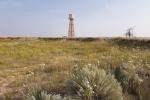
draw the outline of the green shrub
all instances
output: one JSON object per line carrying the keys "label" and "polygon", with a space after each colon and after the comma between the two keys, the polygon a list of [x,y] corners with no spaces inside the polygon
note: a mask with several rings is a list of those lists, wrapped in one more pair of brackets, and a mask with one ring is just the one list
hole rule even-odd
{"label": "green shrub", "polygon": [[25,94],[25,100],[76,100],[71,97],[67,96],[62,96],[59,94],[48,94],[47,92],[43,92],[43,90],[40,86],[36,85],[32,87],[28,87],[27,94],[26,96]]}
{"label": "green shrub", "polygon": [[41,92],[43,91],[41,87],[42,86],[36,85],[32,86],[28,86],[25,91],[24,96],[25,94],[25,100],[41,100]]}
{"label": "green shrub", "polygon": [[129,88],[130,90],[129,85],[130,76],[129,73],[125,70],[124,70],[119,67],[117,68],[116,68],[115,72],[115,76],[118,81],[120,82],[124,92],[128,90]]}
{"label": "green shrub", "polygon": [[119,83],[117,82],[111,74],[106,74],[106,72],[105,71],[94,66],[88,66],[83,68],[75,70],[69,77],[66,81],[66,87],[69,93],[70,94],[74,96],[78,96],[83,100],[123,100],[122,94],[122,90]]}
{"label": "green shrub", "polygon": [[137,73],[131,71],[131,72],[127,70],[129,69],[120,68],[116,68],[115,75],[116,79],[120,82],[124,92],[129,92],[127,93],[135,94],[140,98],[141,91],[141,87],[143,80],[137,75],[139,74],[135,74]]}
{"label": "green shrub", "polygon": [[149,70],[145,68],[140,68],[136,70],[138,71],[137,72],[139,76],[143,79],[143,83],[141,84],[140,91],[140,96],[141,100],[150,100],[150,92],[149,94],[150,88],[149,89],[150,85],[150,70]]}
{"label": "green shrub", "polygon": [[145,79],[141,87],[141,91],[140,96],[141,100],[150,100],[150,91],[149,93],[150,89],[150,78],[146,80]]}
{"label": "green shrub", "polygon": [[49,94],[45,92],[41,92],[40,94],[36,94],[40,96],[38,98],[34,96],[30,96],[26,98],[28,99],[25,100],[76,100],[71,98],[72,97],[66,97],[68,96],[62,97],[61,95],[57,94],[58,95],[53,94]]}

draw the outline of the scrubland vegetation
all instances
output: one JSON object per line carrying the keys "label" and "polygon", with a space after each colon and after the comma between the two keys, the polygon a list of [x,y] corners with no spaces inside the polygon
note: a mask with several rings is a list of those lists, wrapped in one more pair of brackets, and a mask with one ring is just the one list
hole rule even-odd
{"label": "scrubland vegetation", "polygon": [[0,39],[0,100],[150,100],[150,40],[111,39],[76,39],[72,40],[60,39],[39,39],[34,38],[30,39]]}

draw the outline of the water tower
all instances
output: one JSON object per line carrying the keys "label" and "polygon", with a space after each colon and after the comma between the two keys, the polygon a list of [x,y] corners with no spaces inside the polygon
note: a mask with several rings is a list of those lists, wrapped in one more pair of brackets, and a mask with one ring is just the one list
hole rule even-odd
{"label": "water tower", "polygon": [[74,19],[72,14],[69,14],[69,27],[68,34],[68,38],[74,38],[75,37],[74,26]]}

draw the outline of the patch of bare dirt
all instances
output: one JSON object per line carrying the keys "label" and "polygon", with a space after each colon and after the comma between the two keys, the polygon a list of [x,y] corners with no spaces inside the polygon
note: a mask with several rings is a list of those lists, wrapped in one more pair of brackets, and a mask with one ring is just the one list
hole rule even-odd
{"label": "patch of bare dirt", "polygon": [[9,79],[0,77],[0,100],[4,100],[1,98],[5,98],[5,95],[4,94],[8,92],[8,91],[12,89],[9,87],[12,81],[13,80],[7,80]]}

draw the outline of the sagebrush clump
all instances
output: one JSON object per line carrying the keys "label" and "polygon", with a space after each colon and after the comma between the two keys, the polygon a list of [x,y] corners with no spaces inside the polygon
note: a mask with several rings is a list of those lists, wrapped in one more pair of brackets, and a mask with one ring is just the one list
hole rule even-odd
{"label": "sagebrush clump", "polygon": [[132,73],[126,69],[124,68],[118,67],[120,68],[116,68],[115,72],[115,76],[118,81],[120,82],[124,92],[127,92],[131,94],[136,94],[140,100],[141,97],[141,86],[143,82],[143,80],[138,76],[139,75],[133,72]]}
{"label": "sagebrush clump", "polygon": [[73,96],[78,96],[83,100],[123,100],[122,94],[122,90],[120,86],[120,85],[111,74],[106,74],[106,72],[105,71],[94,66],[86,66],[86,67],[79,69],[75,70],[69,77],[66,81],[66,87],[70,95],[71,94]]}
{"label": "sagebrush clump", "polygon": [[54,94],[53,92],[53,94],[45,92],[42,88],[43,87],[38,86],[40,85],[37,85],[33,86],[32,87],[30,86],[28,87],[26,92],[28,93],[26,95],[25,93],[24,100],[76,100],[72,98],[73,97],[67,96],[62,96],[59,94]]}
{"label": "sagebrush clump", "polygon": [[68,96],[66,96],[64,97],[58,94],[57,95],[53,94],[49,94],[45,92],[40,92],[42,93],[36,94],[40,96],[38,98],[34,96],[32,96],[32,95],[26,98],[26,100],[76,100]]}

